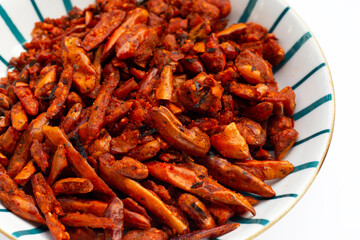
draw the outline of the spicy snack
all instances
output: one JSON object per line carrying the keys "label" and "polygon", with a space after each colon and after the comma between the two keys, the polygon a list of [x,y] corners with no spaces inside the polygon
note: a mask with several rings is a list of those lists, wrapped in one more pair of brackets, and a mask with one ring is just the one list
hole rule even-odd
{"label": "spicy snack", "polygon": [[[272,73],[272,67],[280,63],[284,57],[284,52],[274,35],[256,23],[238,23],[228,27],[225,18],[231,11],[230,0],[149,0],[139,4],[134,0],[98,0],[83,11],[75,7],[67,16],[36,23],[32,35],[32,41],[24,45],[28,50],[9,62],[13,68],[0,82],[0,202],[14,213],[28,220],[47,225],[54,239],[197,239],[220,236],[237,228],[239,224],[228,222],[231,217],[249,212],[255,216],[255,199],[242,193],[247,192],[271,199],[277,193],[264,181],[284,177],[293,171],[293,165],[283,159],[296,140],[298,134],[294,127],[295,94],[289,86],[279,90]],[[274,150],[274,156],[268,150],[271,146]]]}

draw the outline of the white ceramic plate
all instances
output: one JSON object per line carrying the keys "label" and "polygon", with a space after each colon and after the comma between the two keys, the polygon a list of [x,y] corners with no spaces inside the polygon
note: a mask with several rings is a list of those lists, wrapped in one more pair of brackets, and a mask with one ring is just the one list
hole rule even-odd
{"label": "white ceramic plate", "polygon": [[[270,182],[277,195],[274,199],[262,200],[256,206],[257,215],[252,218],[250,214],[231,219],[240,223],[242,227],[218,239],[244,239],[253,238],[268,228],[288,212],[304,194],[315,178],[323,162],[329,146],[333,130],[335,106],[333,86],[327,63],[314,37],[308,28],[290,7],[281,0],[232,0],[232,12],[229,18],[231,23],[250,21],[256,22],[266,27],[277,36],[286,53],[285,59],[278,67],[274,68],[274,75],[280,87],[291,86],[296,93],[295,128],[299,133],[298,140],[285,158],[294,164],[295,171],[284,179]],[[30,34],[35,22],[47,17],[59,17],[63,15],[75,5],[82,9],[94,1],[88,0],[13,0],[11,1],[0,1],[0,76],[5,76],[10,58],[19,55],[21,51],[24,51],[23,44],[31,39]],[[11,239],[52,239],[46,227],[40,227],[23,220],[5,209],[0,204],[0,231]]]}

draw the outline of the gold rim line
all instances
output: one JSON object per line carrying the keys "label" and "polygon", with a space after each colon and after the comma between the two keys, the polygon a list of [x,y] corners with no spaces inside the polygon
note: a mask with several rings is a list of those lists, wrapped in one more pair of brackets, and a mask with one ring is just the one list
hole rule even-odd
{"label": "gold rim line", "polygon": [[[0,233],[4,235],[6,237],[11,240],[17,240],[17,239],[9,234],[1,228],[0,229]],[[11,212],[9,212],[12,214],[15,214]]]}
{"label": "gold rim line", "polygon": [[305,186],[304,190],[289,207],[289,208],[285,210],[282,214],[272,221],[269,222],[266,226],[259,230],[246,240],[250,240],[255,238],[270,228],[289,212],[300,200],[305,194],[308,190],[314,181],[318,174],[324,162],[330,146],[333,134],[335,122],[335,111],[336,113],[335,95],[334,86],[330,70],[329,65],[319,43],[307,24],[305,22],[295,10],[284,0],[279,0],[281,1],[290,8],[290,9],[298,18],[305,26],[312,36],[326,64],[326,68],[328,73],[330,86],[331,86],[331,92],[333,101],[332,108],[333,112],[330,127],[330,131],[329,136],[327,142],[326,148],[320,161],[320,166],[316,170],[309,183]]}

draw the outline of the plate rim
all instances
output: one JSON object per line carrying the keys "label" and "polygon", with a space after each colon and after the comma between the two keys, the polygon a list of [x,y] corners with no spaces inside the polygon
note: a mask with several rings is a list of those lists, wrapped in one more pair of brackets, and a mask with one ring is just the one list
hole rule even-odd
{"label": "plate rim", "polygon": [[[262,228],[256,231],[247,238],[245,238],[249,240],[254,239],[264,232],[270,228],[286,215],[289,211],[293,209],[295,206],[302,198],[307,192],[310,187],[313,183],[318,175],[324,163],[330,147],[332,140],[335,123],[336,109],[336,101],[334,85],[333,80],[328,62],[320,45],[315,36],[309,27],[299,14],[295,11],[293,7],[284,0],[274,0],[282,3],[286,6],[290,8],[297,18],[311,34],[322,57],[326,65],[329,87],[330,85],[330,91],[332,96],[331,111],[332,113],[330,125],[330,131],[328,136],[326,140],[326,146],[324,151],[319,161],[319,165],[316,169],[312,175],[310,181],[306,185],[303,191],[300,192],[292,204],[286,209],[278,216],[272,220]],[[12,240],[18,240],[19,238],[14,237],[3,229],[3,227],[0,227],[0,233],[6,237]]]}
{"label": "plate rim", "polygon": [[246,239],[250,240],[254,239],[264,232],[270,228],[291,211],[307,192],[315,180],[319,173],[324,163],[330,147],[333,135],[334,128],[335,124],[336,106],[336,101],[335,92],[332,75],[330,69],[328,62],[322,49],[316,37],[311,30],[307,24],[302,18],[294,9],[293,7],[284,0],[275,0],[283,2],[286,6],[290,8],[297,18],[305,27],[309,31],[313,38],[316,44],[325,63],[327,71],[326,71],[329,78],[330,89],[332,96],[332,100],[331,109],[332,113],[330,127],[330,131],[327,140],[326,147],[321,158],[319,162],[319,166],[313,174],[312,178],[307,184],[304,189],[297,197],[293,203],[280,215],[263,227]]}

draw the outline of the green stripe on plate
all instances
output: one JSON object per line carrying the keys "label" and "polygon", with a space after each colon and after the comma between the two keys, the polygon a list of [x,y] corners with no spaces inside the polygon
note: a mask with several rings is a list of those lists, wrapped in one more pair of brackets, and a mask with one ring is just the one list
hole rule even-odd
{"label": "green stripe on plate", "polygon": [[7,61],[0,55],[0,60],[4,65],[9,66],[9,62]]}
{"label": "green stripe on plate", "polygon": [[296,172],[310,168],[316,168],[318,166],[319,162],[317,161],[313,161],[311,162],[305,163],[294,167],[294,169],[292,173],[291,174]]}
{"label": "green stripe on plate", "polygon": [[37,15],[41,22],[45,21],[44,20],[44,19],[35,1],[36,0],[30,0],[31,3]]}
{"label": "green stripe on plate", "polygon": [[238,23],[243,23],[247,22],[248,19],[251,14],[251,13],[254,8],[256,4],[257,0],[249,0],[249,1],[242,15],[238,21]]}
{"label": "green stripe on plate", "polygon": [[[293,146],[294,147],[304,143],[314,138],[323,134],[331,132],[330,131],[330,129],[325,129],[320,131],[316,133],[315,132],[312,136],[311,134],[310,136],[295,142]],[[274,148],[270,146],[266,147],[262,147],[267,151],[274,151]]]}
{"label": "green stripe on plate", "polygon": [[293,118],[295,121],[301,118],[309,113],[323,104],[332,100],[332,94],[328,94],[321,98],[316,101],[305,108],[299,111],[293,115]]}
{"label": "green stripe on plate", "polygon": [[48,231],[48,228],[45,226],[40,226],[38,227],[26,230],[22,230],[18,231],[12,233],[13,236],[18,238],[26,235],[33,235],[43,233]]}
{"label": "green stripe on plate", "polygon": [[276,195],[276,196],[272,198],[268,198],[264,197],[249,193],[245,192],[247,193],[241,193],[245,196],[250,196],[258,200],[270,200],[284,198],[290,197],[295,198],[299,195],[295,193],[281,194],[283,195]]}
{"label": "green stripe on plate", "polygon": [[[293,146],[294,147],[306,142],[318,136],[326,133],[330,133],[330,129],[326,129],[322,130],[316,133],[312,134],[312,135],[301,140],[296,141]],[[271,146],[267,147],[264,147],[262,148],[268,151],[274,151],[274,148]]]}
{"label": "green stripe on plate", "polygon": [[309,33],[311,32],[306,32],[290,49],[285,55],[284,60],[278,65],[273,68],[273,73],[275,74],[279,69],[280,71],[281,67],[285,65],[294,55],[307,41],[307,40],[311,38],[313,36]]}
{"label": "green stripe on plate", "polygon": [[242,224],[259,224],[263,226],[267,225],[270,221],[266,219],[247,218],[246,218],[239,216],[235,216],[230,219],[230,220],[234,222],[236,222]]}
{"label": "green stripe on plate", "polygon": [[269,33],[272,33],[282,19],[290,9],[290,7],[286,7],[279,16],[276,20],[272,26],[269,31]]}
{"label": "green stripe on plate", "polygon": [[26,48],[22,45],[27,41],[25,39],[16,26],[5,10],[0,3],[0,15],[3,19],[6,24],[14,36],[17,40],[23,47],[24,49]]}
{"label": "green stripe on plate", "polygon": [[295,142],[293,146],[296,146],[308,141],[318,136],[326,133],[330,133],[330,129],[325,129],[323,130],[318,132],[308,137],[303,139],[296,142]]}
{"label": "green stripe on plate", "polygon": [[73,7],[71,1],[72,0],[63,0],[63,1],[67,14],[71,9],[72,11]]}
{"label": "green stripe on plate", "polygon": [[7,209],[0,209],[0,212],[11,212]]}
{"label": "green stripe on plate", "polygon": [[292,87],[293,91],[294,90],[298,87],[310,77],[320,69],[325,66],[327,65],[324,63],[322,63],[320,64],[312,70],[304,77],[295,84]]}

